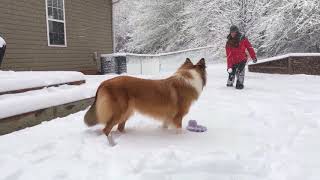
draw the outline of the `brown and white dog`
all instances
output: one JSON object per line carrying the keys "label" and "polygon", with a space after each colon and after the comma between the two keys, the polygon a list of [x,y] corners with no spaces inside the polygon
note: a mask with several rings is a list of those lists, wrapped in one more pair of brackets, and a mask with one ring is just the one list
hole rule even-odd
{"label": "brown and white dog", "polygon": [[109,134],[113,127],[117,125],[120,132],[124,131],[126,121],[136,111],[140,113],[162,121],[165,128],[169,125],[174,125],[179,130],[181,130],[183,117],[187,114],[192,103],[197,100],[206,84],[206,66],[205,61],[203,58],[195,65],[187,58],[183,65],[177,70],[175,74],[165,79],[157,80],[151,80],[125,76],[121,76],[102,82],[97,90],[95,100],[92,106],[86,113],[84,119],[85,123],[89,126],[97,125],[98,123],[106,125],[103,131],[110,141]]}

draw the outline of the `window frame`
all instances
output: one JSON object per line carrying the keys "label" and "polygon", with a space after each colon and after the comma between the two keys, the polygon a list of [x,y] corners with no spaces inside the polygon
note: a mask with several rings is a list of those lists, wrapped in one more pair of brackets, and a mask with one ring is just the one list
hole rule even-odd
{"label": "window frame", "polygon": [[[67,47],[67,41],[66,24],[65,13],[66,15],[65,10],[65,0],[62,0],[63,8],[63,20],[61,20],[50,18],[48,16],[48,0],[45,0],[46,16],[47,32],[47,45],[50,47]],[[50,41],[50,36],[49,21],[58,22],[63,23],[64,25],[64,45],[59,45],[51,44]]]}

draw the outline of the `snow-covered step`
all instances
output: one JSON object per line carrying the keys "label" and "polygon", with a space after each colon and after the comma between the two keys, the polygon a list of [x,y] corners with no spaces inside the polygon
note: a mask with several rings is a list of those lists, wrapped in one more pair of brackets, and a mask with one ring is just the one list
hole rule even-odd
{"label": "snow-covered step", "polygon": [[94,97],[91,98],[83,99],[68,103],[55,106],[53,106],[29,112],[11,116],[6,118],[0,119],[0,135],[2,135],[10,133],[27,127],[31,127],[39,124],[45,121],[47,121],[58,118],[61,118],[80,111],[85,109],[93,103],[94,99]]}
{"label": "snow-covered step", "polygon": [[[17,130],[36,125],[42,122],[54,119],[60,117],[64,117],[68,115],[84,109],[92,104],[97,88],[101,82],[114,76],[111,75],[107,76],[86,76],[82,75],[83,80],[85,83],[76,86],[67,84],[56,87],[47,87],[42,89],[29,91],[21,93],[0,95],[0,135],[9,133]],[[36,83],[27,86],[30,87]],[[44,73],[45,78],[47,77]]]}
{"label": "snow-covered step", "polygon": [[47,87],[59,86],[64,84],[75,85],[79,85],[85,83],[85,76],[81,72],[69,71],[23,71],[19,72],[11,71],[0,71],[0,95],[7,94],[21,93],[23,92],[41,89]]}

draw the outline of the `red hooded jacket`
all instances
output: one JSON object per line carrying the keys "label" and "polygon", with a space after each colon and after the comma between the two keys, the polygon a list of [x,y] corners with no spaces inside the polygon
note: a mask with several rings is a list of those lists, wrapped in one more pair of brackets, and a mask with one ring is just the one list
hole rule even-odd
{"label": "red hooded jacket", "polygon": [[251,44],[247,38],[243,35],[241,35],[239,45],[238,47],[231,47],[227,42],[226,46],[226,50],[227,60],[228,69],[233,67],[233,65],[237,64],[244,61],[246,62],[248,59],[246,52],[247,49],[251,58],[252,59],[256,59],[256,55],[254,50]]}

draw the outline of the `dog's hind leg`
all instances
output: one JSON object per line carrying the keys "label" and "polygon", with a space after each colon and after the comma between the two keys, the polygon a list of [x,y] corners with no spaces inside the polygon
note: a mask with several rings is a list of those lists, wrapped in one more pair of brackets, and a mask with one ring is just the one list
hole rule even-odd
{"label": "dog's hind leg", "polygon": [[110,145],[112,146],[116,145],[112,136],[111,130],[115,125],[119,124],[118,126],[118,130],[121,132],[125,131],[124,130],[125,124],[128,118],[131,116],[132,112],[129,108],[125,113],[121,113],[121,111],[120,111],[117,113],[113,113],[113,115],[107,123],[103,131],[107,137]]}
{"label": "dog's hind leg", "polygon": [[128,106],[126,111],[125,113],[121,115],[120,120],[118,124],[118,130],[123,133],[124,131],[126,122],[130,117],[133,113],[133,111],[131,107],[129,106]]}
{"label": "dog's hind leg", "polygon": [[113,136],[112,138],[112,133],[110,133],[115,124],[113,119],[111,119],[106,125],[104,129],[103,130],[104,134],[106,135],[110,146],[115,146],[116,144],[114,141]]}
{"label": "dog's hind leg", "polygon": [[111,121],[107,123],[103,130],[104,134],[107,136],[111,133],[110,132],[112,129],[114,125],[115,124]]}
{"label": "dog's hind leg", "polygon": [[118,129],[120,132],[124,132],[125,126],[126,121],[123,122],[119,124],[118,125]]}

